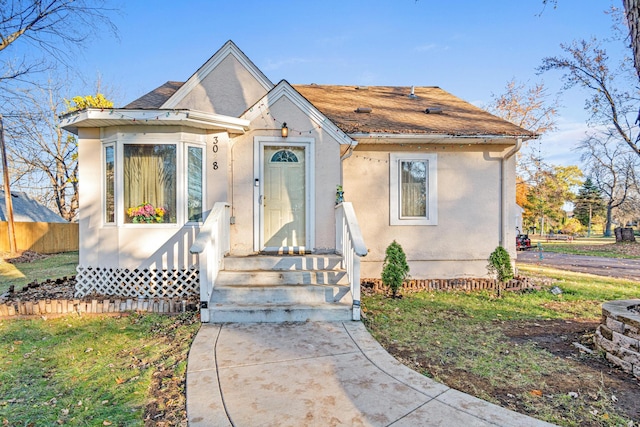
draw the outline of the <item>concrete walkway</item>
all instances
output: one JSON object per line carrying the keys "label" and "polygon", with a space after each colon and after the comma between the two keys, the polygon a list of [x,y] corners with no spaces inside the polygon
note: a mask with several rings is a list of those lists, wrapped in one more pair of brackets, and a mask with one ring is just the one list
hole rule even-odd
{"label": "concrete walkway", "polygon": [[400,364],[375,341],[360,322],[308,322],[296,323],[203,324],[190,350],[187,373],[187,411],[190,426],[251,426],[412,426],[546,426],[551,425],[481,400],[433,381]]}

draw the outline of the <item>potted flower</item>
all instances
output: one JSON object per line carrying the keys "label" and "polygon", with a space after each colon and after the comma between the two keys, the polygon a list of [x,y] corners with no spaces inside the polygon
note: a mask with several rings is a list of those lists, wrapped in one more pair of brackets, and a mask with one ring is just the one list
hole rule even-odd
{"label": "potted flower", "polygon": [[141,204],[134,207],[130,207],[127,211],[128,216],[131,218],[133,223],[159,223],[163,222],[163,218],[166,213],[165,209],[161,207],[155,207],[151,204],[147,202]]}

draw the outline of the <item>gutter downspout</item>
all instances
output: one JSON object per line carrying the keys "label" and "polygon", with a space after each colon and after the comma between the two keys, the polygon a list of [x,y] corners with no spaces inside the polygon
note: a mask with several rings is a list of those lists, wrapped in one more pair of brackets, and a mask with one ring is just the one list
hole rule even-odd
{"label": "gutter downspout", "polygon": [[[501,192],[500,193],[500,218],[499,222],[500,226],[500,235],[499,244],[506,249],[509,250],[509,246],[514,246],[515,241],[509,245],[507,239],[510,234],[508,227],[509,222],[508,217],[510,213],[508,208],[510,204],[507,201],[507,195],[508,191],[507,184],[505,177],[507,173],[507,161],[517,153],[522,146],[523,138],[517,138],[515,146],[510,150],[501,158],[500,179]],[[511,254],[512,258],[515,254]]]}

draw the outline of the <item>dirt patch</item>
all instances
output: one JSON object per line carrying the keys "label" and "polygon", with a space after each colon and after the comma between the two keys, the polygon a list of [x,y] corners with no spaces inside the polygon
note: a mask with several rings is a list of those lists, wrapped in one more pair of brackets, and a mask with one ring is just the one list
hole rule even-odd
{"label": "dirt patch", "polygon": [[[33,301],[51,299],[65,299],[69,300],[76,299],[74,296],[76,282],[74,277],[65,277],[57,280],[48,280],[42,283],[34,282],[18,289],[16,289],[0,296],[0,303],[24,301]],[[94,299],[97,296],[93,296],[87,300]]]}
{"label": "dirt patch", "polygon": [[[385,343],[385,348],[398,359],[412,368],[437,378],[453,388],[494,402],[504,407],[530,415],[536,399],[550,399],[561,408],[565,403],[557,396],[576,396],[575,400],[581,399],[579,406],[585,411],[597,411],[597,401],[609,399],[614,408],[636,422],[640,422],[640,383],[631,375],[610,364],[593,348],[593,335],[599,323],[590,321],[568,320],[541,321],[537,322],[495,322],[501,331],[514,345],[533,344],[562,360],[567,369],[564,373],[545,376],[536,389],[521,389],[511,384],[492,385],[489,380],[439,360],[429,360],[423,356],[415,354],[412,349],[400,348],[390,343]],[[580,426],[598,426],[603,425],[596,421],[585,418],[580,421]],[[522,360],[523,369],[527,369],[527,360]],[[578,344],[589,351],[582,349],[574,343]]]}
{"label": "dirt patch", "polygon": [[28,250],[21,253],[12,256],[11,254],[7,253],[2,253],[2,258],[5,262],[13,264],[22,263],[27,263],[32,262],[37,260],[46,259],[50,255],[42,254]]}

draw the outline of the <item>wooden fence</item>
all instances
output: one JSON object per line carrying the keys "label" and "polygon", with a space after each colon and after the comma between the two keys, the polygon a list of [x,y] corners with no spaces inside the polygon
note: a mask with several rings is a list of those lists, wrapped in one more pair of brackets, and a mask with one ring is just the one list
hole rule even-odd
{"label": "wooden fence", "polygon": [[[15,230],[17,249],[21,251],[29,250],[40,253],[55,253],[73,251],[79,250],[79,228],[77,223],[55,223],[33,222],[15,222]],[[8,223],[4,221],[0,223],[0,251],[5,252],[10,251],[8,235]]]}

